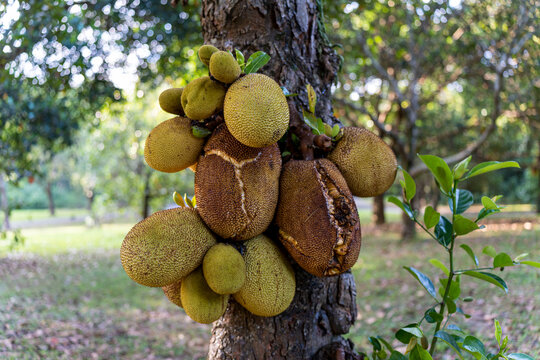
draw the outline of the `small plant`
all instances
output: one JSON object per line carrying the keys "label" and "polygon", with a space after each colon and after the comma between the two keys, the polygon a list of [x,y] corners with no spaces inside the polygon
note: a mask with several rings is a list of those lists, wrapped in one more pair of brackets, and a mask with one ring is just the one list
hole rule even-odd
{"label": "small plant", "polygon": [[12,251],[23,246],[25,241],[25,239],[22,234],[20,230],[7,231],[3,230],[0,227],[0,239],[9,241],[9,251]]}
{"label": "small plant", "polygon": [[[427,309],[419,321],[400,328],[394,336],[407,347],[404,353],[397,351],[386,341],[379,336],[369,338],[373,348],[371,356],[364,354],[367,358],[397,360],[426,360],[433,359],[439,340],[445,342],[456,354],[458,359],[464,359],[467,354],[478,360],[507,359],[514,360],[534,360],[531,356],[519,353],[508,353],[508,337],[502,338],[502,332],[499,322],[495,319],[495,336],[499,349],[494,351],[488,351],[481,340],[465,332],[451,322],[452,316],[456,313],[469,318],[460,307],[460,302],[470,302],[474,300],[469,297],[461,297],[461,288],[462,278],[471,277],[488,282],[508,293],[508,288],[504,280],[491,271],[522,264],[540,268],[540,263],[523,259],[528,254],[521,254],[514,258],[503,252],[498,253],[492,246],[486,246],[482,252],[492,258],[491,264],[481,266],[478,259],[470,246],[463,242],[458,246],[470,257],[474,265],[471,269],[456,269],[454,264],[455,250],[461,237],[484,227],[480,222],[488,216],[500,212],[503,207],[497,204],[500,194],[491,198],[485,196],[480,200],[483,206],[474,220],[462,215],[473,203],[473,193],[457,187],[461,182],[482,174],[508,167],[520,167],[516,162],[484,162],[469,169],[470,156],[456,165],[451,169],[443,159],[432,155],[419,155],[421,159],[434,177],[440,191],[447,199],[452,215],[450,220],[429,206],[425,210],[422,218],[417,210],[413,208],[411,201],[416,193],[416,185],[414,180],[405,170],[401,169],[403,178],[400,182],[403,192],[402,200],[392,196],[388,200],[399,207],[435,241],[441,245],[448,257],[447,263],[435,258],[429,260],[430,264],[442,271],[444,275],[441,279],[438,289],[429,277],[415,268],[408,266],[404,267],[422,286],[435,301],[434,305]],[[432,331],[431,339],[425,334]]]}

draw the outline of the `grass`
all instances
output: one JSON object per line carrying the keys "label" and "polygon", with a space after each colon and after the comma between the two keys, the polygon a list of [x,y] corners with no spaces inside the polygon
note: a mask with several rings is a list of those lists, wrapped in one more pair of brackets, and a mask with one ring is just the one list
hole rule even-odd
{"label": "grass", "polygon": [[83,216],[88,215],[88,209],[77,209],[59,208],[55,210],[55,214],[53,217],[50,213],[48,209],[21,209],[13,210],[11,214],[11,221],[21,221],[34,220],[54,218],[67,218],[79,216]]}
{"label": "grass", "polygon": [[[182,310],[167,301],[160,290],[140,286],[130,280],[120,265],[118,251],[123,237],[130,228],[129,224],[114,224],[90,229],[80,226],[23,230],[26,242],[18,251],[8,253],[0,241],[0,359],[56,358],[60,359],[117,358],[142,359],[151,358],[205,359],[210,335],[210,326],[197,324],[188,319]],[[441,272],[427,263],[425,258],[436,257],[445,260],[441,246],[422,238],[412,243],[400,243],[396,233],[375,236],[365,233],[360,259],[353,269],[357,283],[358,318],[348,337],[361,349],[369,350],[368,336],[379,335],[390,341],[398,327],[419,320],[430,300],[402,266],[413,265],[435,280]],[[507,296],[499,289],[472,279],[462,279],[462,296],[473,296],[476,301],[462,305],[464,311],[472,315],[471,319],[455,317],[456,323],[493,346],[493,318],[499,319],[514,351],[529,352],[534,358],[539,356],[540,292],[534,290],[538,283],[540,273],[536,268],[507,268],[502,274],[511,291]],[[518,231],[483,232],[467,241],[479,255],[484,245],[493,245],[499,251],[506,251],[514,255],[528,251],[531,259],[540,259],[540,229]],[[469,258],[458,248],[457,267],[471,267]],[[479,256],[485,265],[489,259],[485,256]]]}

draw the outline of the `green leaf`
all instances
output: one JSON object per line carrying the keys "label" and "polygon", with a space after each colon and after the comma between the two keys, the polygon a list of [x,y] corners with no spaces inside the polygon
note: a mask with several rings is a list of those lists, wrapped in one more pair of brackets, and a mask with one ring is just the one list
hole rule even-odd
{"label": "green leaf", "polygon": [[478,259],[474,253],[474,251],[466,244],[461,244],[460,246],[470,257],[473,261],[475,264],[477,268],[479,264]]}
{"label": "green leaf", "polygon": [[508,359],[513,360],[534,360],[531,356],[521,353],[514,353],[506,355]]}
{"label": "green leaf", "polygon": [[526,257],[530,254],[528,253],[524,253],[520,254],[513,259],[516,263],[517,262]]}
{"label": "green leaf", "polygon": [[309,84],[306,85],[306,86],[308,98],[308,102],[309,110],[311,113],[315,113],[315,108],[317,100],[317,96],[315,91],[311,85]]}
{"label": "green leaf", "polygon": [[482,355],[482,358],[485,359],[487,355],[486,354],[484,345],[480,340],[473,336],[468,335],[464,340],[463,345],[464,349],[469,351],[474,354],[475,353]]}
{"label": "green leaf", "polygon": [[436,293],[434,285],[430,278],[418,270],[413,267],[410,267],[404,266],[405,269],[415,277],[426,290],[433,298],[437,300],[437,293]]}
{"label": "green leaf", "polygon": [[493,258],[497,255],[496,251],[494,247],[490,245],[483,247],[482,253],[483,253]]}
{"label": "green leaf", "polygon": [[369,337],[369,340],[371,344],[372,344],[375,351],[378,351],[382,349],[382,347],[380,343],[377,338],[373,337]]}
{"label": "green leaf", "polygon": [[540,262],[531,261],[527,260],[523,260],[525,261],[522,261],[519,263],[523,264],[538,268],[540,268]]}
{"label": "green leaf", "polygon": [[325,123],[324,122],[325,135],[330,136],[328,137],[332,137],[332,128],[329,124]]}
{"label": "green leaf", "polygon": [[432,308],[431,308],[427,310],[424,315],[427,322],[430,323],[435,323],[443,320],[443,316],[436,311]]}
{"label": "green leaf", "polygon": [[[460,284],[456,281],[452,281],[450,285],[448,296],[450,299],[454,300],[458,298],[460,294]],[[442,278],[438,280],[442,285],[442,286],[439,291],[439,294],[443,297],[447,285],[448,279],[442,279]],[[441,291],[442,288],[442,293]]]}
{"label": "green leaf", "polygon": [[493,260],[493,267],[502,267],[513,266],[514,264],[511,258],[508,254],[504,253],[498,253]]}
{"label": "green leaf", "polygon": [[384,344],[387,349],[391,352],[393,351],[393,348],[389,342],[385,340],[380,336],[378,335],[376,338],[382,343]]}
{"label": "green leaf", "polygon": [[417,344],[413,350],[411,352],[409,356],[409,360],[433,360],[431,356],[428,351],[423,348],[419,345]]}
{"label": "green leaf", "polygon": [[324,124],[321,118],[316,118],[317,125],[317,129],[318,129],[320,134],[324,134],[325,132],[325,122]]}
{"label": "green leaf", "polygon": [[479,226],[473,221],[460,215],[455,215],[454,218],[454,222],[453,226],[455,231],[457,235],[464,235],[469,233],[475,230],[479,229]]}
{"label": "green leaf", "polygon": [[432,173],[442,190],[446,193],[450,193],[452,189],[453,181],[453,177],[450,169],[444,160],[436,156],[432,155],[419,155],[420,158]]}
{"label": "green leaf", "polygon": [[392,351],[388,360],[408,360],[408,358],[402,354],[396,351]]}
{"label": "green leaf", "polygon": [[340,128],[338,124],[335,124],[332,129],[331,136],[333,138],[334,138],[339,134]]}
{"label": "green leaf", "polygon": [[321,135],[322,133],[319,129],[318,124],[318,120],[315,116],[315,115],[305,110],[303,110],[303,114],[304,122],[311,128],[313,133],[317,135]]}
{"label": "green leaf", "polygon": [[449,314],[452,314],[456,312],[457,310],[457,306],[455,302],[451,299],[446,299],[445,304],[446,302],[447,308],[447,310]]}
{"label": "green leaf", "polygon": [[412,211],[408,205],[403,203],[403,202],[394,196],[389,196],[391,197],[388,197],[387,201],[392,203],[396,205],[404,211],[409,217],[412,221],[414,219],[414,215]]}
{"label": "green leaf", "polygon": [[[456,214],[460,214],[465,212],[473,203],[473,195],[470,191],[461,189],[456,190]],[[452,199],[448,199],[450,209],[453,213],[454,212],[453,207],[453,203]]]}
{"label": "green leaf", "polygon": [[435,228],[435,235],[439,243],[446,247],[452,242],[453,228],[452,224],[445,216],[440,216],[439,221]]}
{"label": "green leaf", "polygon": [[409,343],[412,337],[420,338],[424,335],[420,329],[417,324],[410,324],[398,330],[395,335],[396,339],[405,344]]}
{"label": "green leaf", "polygon": [[476,221],[478,221],[488,216],[501,211],[500,209],[496,209],[488,210],[484,208],[482,208],[479,213],[477,217]]}
{"label": "green leaf", "polygon": [[298,94],[296,93],[290,93],[290,92],[285,86],[281,86],[281,88],[283,92],[286,97],[291,97],[298,96]]}
{"label": "green leaf", "polygon": [[500,347],[501,344],[502,330],[499,322],[496,318],[494,321],[495,329],[495,337]]}
{"label": "green leaf", "polygon": [[432,259],[429,260],[430,264],[431,264],[435,267],[440,269],[441,270],[448,276],[449,274],[449,270],[440,260],[432,258]]}
{"label": "green leaf", "polygon": [[235,50],[236,58],[237,62],[239,65],[242,71],[244,70],[245,66],[245,58],[243,54],[240,50],[236,49]]}
{"label": "green leaf", "polygon": [[483,196],[481,199],[482,204],[486,210],[492,210],[499,209],[499,207],[493,200],[486,196]]}
{"label": "green leaf", "polygon": [[460,162],[456,164],[453,168],[453,175],[456,180],[457,180],[461,179],[464,174],[468,171],[468,166],[473,156],[469,156]]}
{"label": "green leaf", "polygon": [[461,328],[458,326],[454,324],[451,324],[447,326],[447,329],[450,330],[462,332]]}
{"label": "green leaf", "polygon": [[439,338],[445,342],[459,355],[460,359],[464,360],[460,350],[458,345],[455,340],[451,335],[444,331],[437,331],[434,336],[438,338]]}
{"label": "green leaf", "polygon": [[513,161],[500,162],[496,161],[487,162],[481,163],[472,168],[471,170],[464,179],[468,179],[475,176],[482,174],[500,169],[512,167],[517,168],[521,168],[517,162]]}
{"label": "green leaf", "polygon": [[504,280],[497,276],[493,274],[485,272],[471,271],[466,271],[461,274],[477,278],[484,281],[488,282],[502,289],[507,293],[508,292],[508,288]]}
{"label": "green leaf", "polygon": [[270,56],[269,55],[262,51],[257,51],[250,56],[246,64],[244,71],[247,74],[256,72],[262,67],[270,60]]}
{"label": "green leaf", "polygon": [[404,188],[405,197],[408,202],[415,196],[416,192],[416,185],[414,180],[410,175],[408,172],[401,168],[404,179],[404,184],[402,184],[403,190]]}
{"label": "green leaf", "polygon": [[179,194],[175,191],[173,194],[173,199],[176,204],[181,207],[187,207],[187,205]]}
{"label": "green leaf", "polygon": [[192,133],[195,137],[200,138],[204,138],[210,135],[212,132],[206,128],[194,125],[194,126],[191,127]]}
{"label": "green leaf", "polygon": [[424,222],[425,226],[429,229],[436,225],[439,221],[441,214],[436,211],[435,211],[433,207],[429,206],[427,206],[425,210],[424,217]]}

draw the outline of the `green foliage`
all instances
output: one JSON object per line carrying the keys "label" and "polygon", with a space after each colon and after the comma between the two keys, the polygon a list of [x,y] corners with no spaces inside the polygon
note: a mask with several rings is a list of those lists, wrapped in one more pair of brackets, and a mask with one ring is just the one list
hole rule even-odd
{"label": "green foliage", "polygon": [[[479,267],[479,261],[470,246],[464,243],[459,245],[473,261],[475,267],[471,269],[456,269],[455,265],[454,250],[456,243],[463,236],[481,228],[478,223],[483,217],[479,216],[475,221],[471,220],[465,211],[473,204],[473,195],[468,191],[458,188],[460,182],[477,175],[508,167],[520,167],[516,162],[494,162],[482,163],[469,170],[470,158],[454,166],[453,170],[441,159],[435,156],[425,155],[420,157],[436,180],[442,194],[447,197],[452,216],[451,220],[439,214],[431,207],[427,207],[422,220],[411,203],[416,187],[414,180],[406,171],[402,170],[404,178],[400,183],[403,191],[403,198],[390,197],[389,201],[397,205],[435,241],[442,245],[448,256],[448,264],[436,258],[429,259],[429,263],[443,272],[444,276],[439,278],[440,285],[438,291],[430,277],[416,268],[409,266],[403,266],[420,284],[431,297],[435,299],[436,304],[427,309],[419,322],[405,326],[398,330],[395,335],[398,340],[408,346],[403,354],[391,349],[391,359],[433,359],[438,339],[445,342],[455,353],[459,359],[464,359],[468,353],[477,359],[529,359],[529,355],[517,354],[506,354],[508,347],[508,339],[501,340],[502,332],[499,322],[495,320],[495,337],[499,346],[498,353],[489,353],[481,340],[464,332],[458,327],[450,323],[452,316],[457,313],[469,317],[459,306],[460,301],[470,302],[473,298],[461,296],[461,283],[467,276],[486,282],[508,292],[508,286],[502,278],[491,271],[521,264],[538,267],[540,263],[521,259],[528,254],[521,254],[513,260],[507,253],[497,251],[491,246],[485,246],[483,253],[493,258],[492,265]],[[483,207],[480,213],[492,210],[501,210],[496,203],[500,196],[491,198],[483,197],[482,202]],[[380,342],[375,342],[370,339],[373,346],[372,359],[386,359],[386,354],[381,353]],[[434,326],[433,334],[429,347],[425,333]]]}

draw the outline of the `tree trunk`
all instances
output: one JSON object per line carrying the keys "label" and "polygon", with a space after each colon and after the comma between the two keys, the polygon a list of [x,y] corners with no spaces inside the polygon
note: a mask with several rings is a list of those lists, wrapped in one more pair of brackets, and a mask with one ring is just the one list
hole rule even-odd
{"label": "tree trunk", "polygon": [[[261,49],[271,56],[270,62],[259,71],[270,76],[291,92],[301,94],[297,97],[288,99],[296,103],[292,106],[307,108],[306,84],[311,84],[317,93],[316,113],[326,122],[333,123],[330,88],[338,69],[338,57],[327,42],[316,0],[285,1],[281,0],[261,1],[202,1],[201,20],[205,42],[226,50],[240,49],[246,57]],[[356,317],[355,282],[351,273],[325,278],[314,277],[295,266],[297,283],[296,295],[289,309],[276,317],[265,318],[252,315],[232,300],[225,315],[214,324],[209,354],[209,359],[354,359],[359,358],[352,350],[352,343],[340,336],[348,332]]]}
{"label": "tree trunk", "polygon": [[379,195],[373,198],[373,219],[376,225],[381,225],[386,223],[385,213],[384,198],[384,194]]}
{"label": "tree trunk", "polygon": [[47,181],[45,190],[46,190],[47,197],[48,201],[48,206],[50,214],[53,216],[55,215],[55,206],[54,199],[52,191],[52,185],[50,181]]}
{"label": "tree trunk", "polygon": [[0,207],[4,214],[3,230],[7,231],[11,229],[10,222],[10,218],[9,220],[10,214],[8,200],[7,195],[6,184],[5,179],[3,174],[0,174]]}
{"label": "tree trunk", "polygon": [[151,198],[150,187],[150,183],[151,173],[150,171],[146,171],[145,178],[143,194],[143,199],[141,213],[142,219],[146,219],[150,214],[150,208],[149,203]]}

